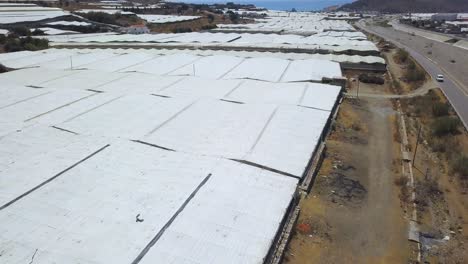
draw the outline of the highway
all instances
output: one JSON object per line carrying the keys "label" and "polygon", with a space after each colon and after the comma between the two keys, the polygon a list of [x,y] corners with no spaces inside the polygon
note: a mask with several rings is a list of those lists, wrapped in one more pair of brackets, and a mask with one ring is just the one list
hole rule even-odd
{"label": "highway", "polygon": [[[390,27],[383,27],[373,26],[362,21],[355,24],[363,30],[383,38],[401,48],[407,50],[412,57],[429,73],[434,80],[439,73],[445,75],[445,81],[438,84],[450,102],[462,121],[466,129],[468,129],[468,70],[467,66],[468,60],[468,51],[450,45],[445,43],[439,43],[435,41],[396,30]],[[450,62],[452,59],[456,63]]]}

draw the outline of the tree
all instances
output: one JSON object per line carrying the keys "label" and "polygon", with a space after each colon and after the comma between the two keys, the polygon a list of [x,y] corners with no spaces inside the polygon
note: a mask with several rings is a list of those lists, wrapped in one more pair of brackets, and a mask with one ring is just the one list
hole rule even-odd
{"label": "tree", "polygon": [[212,23],[214,21],[215,17],[213,14],[208,14],[207,16],[209,23]]}
{"label": "tree", "polygon": [[239,19],[239,15],[237,13],[230,10],[230,11],[227,12],[228,15],[230,19],[233,23],[237,23]]}
{"label": "tree", "polygon": [[18,36],[30,36],[31,34],[31,33],[30,29],[24,26],[18,26],[10,29],[10,32],[17,35]]}

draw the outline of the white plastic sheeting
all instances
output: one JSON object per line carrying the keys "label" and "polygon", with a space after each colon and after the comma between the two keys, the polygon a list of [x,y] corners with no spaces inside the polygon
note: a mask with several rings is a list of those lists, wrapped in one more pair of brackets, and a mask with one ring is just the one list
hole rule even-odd
{"label": "white plastic sheeting", "polygon": [[133,53],[124,54],[101,60],[88,64],[81,66],[84,68],[94,70],[99,70],[103,71],[112,72],[126,69],[131,67],[137,65],[153,59],[157,56],[152,56],[146,53],[132,52]]}
{"label": "white plastic sheeting", "polygon": [[[71,166],[105,145],[97,139],[78,136],[52,128],[42,127],[30,127],[23,131],[15,131],[0,140],[0,206],[3,205]],[[0,256],[0,259],[6,263],[12,263],[4,260]],[[2,220],[2,226],[7,223]]]}
{"label": "white plastic sheeting", "polygon": [[[171,75],[183,75],[204,77],[208,78],[217,79],[222,78],[225,74],[231,70],[236,67],[246,59],[238,57],[230,56],[219,55],[217,56],[207,56],[200,59],[191,64],[187,65],[172,72]],[[217,65],[217,67],[213,67],[213,65]]]}
{"label": "white plastic sheeting", "polygon": [[[36,28],[42,31],[47,35],[56,35],[71,34],[75,34],[79,32],[68,30],[64,30],[47,27]],[[34,31],[34,30],[35,29],[31,30]]]}
{"label": "white plastic sheeting", "polygon": [[247,103],[268,103],[266,104],[296,105],[331,111],[335,104],[341,88],[336,86],[316,83],[272,83],[260,81],[247,80],[242,82],[243,83],[227,94],[223,99],[233,101]]}
{"label": "white plastic sheeting", "polygon": [[[160,56],[156,54],[142,51],[138,52],[118,53],[112,56],[107,51],[91,51],[87,54],[85,50],[78,53],[74,50],[57,50],[57,52],[39,52],[27,57],[11,58],[4,61],[0,60],[7,67],[15,68],[40,66],[44,68],[59,69],[89,69],[107,72],[136,72],[160,75],[189,76],[194,76],[212,79],[249,79],[275,82],[320,81],[324,78],[330,78],[341,77],[342,73],[338,63],[324,60],[291,60],[267,57],[246,58],[224,55],[198,56],[193,54],[177,53]],[[96,57],[91,56],[96,52]]]}
{"label": "white plastic sheeting", "polygon": [[[158,262],[165,263],[261,263],[264,259],[277,227],[282,220],[279,216],[284,214],[293,193],[295,180],[287,177],[278,178],[272,173],[256,169],[248,166],[227,162],[223,162],[218,164],[210,179],[176,219],[161,238],[142,260],[140,263],[147,264]],[[213,195],[220,199],[212,199]]]}
{"label": "white plastic sheeting", "polygon": [[376,45],[371,42],[361,38],[357,39],[351,35],[347,35],[341,32],[339,36],[328,35],[312,36],[307,37],[296,35],[265,34],[233,33],[227,33],[193,32],[191,33],[169,34],[143,34],[136,36],[132,34],[112,35],[98,35],[77,37],[68,39],[52,37],[47,38],[58,45],[68,43],[79,43],[83,45],[94,43],[110,43],[117,42],[122,45],[128,41],[129,45],[156,43],[167,45],[178,46],[194,45],[201,46],[208,46],[212,45],[230,47],[247,47],[282,48],[323,49],[342,50],[377,51]]}
{"label": "white plastic sheeting", "polygon": [[41,96],[31,97],[30,100],[21,101],[4,108],[0,109],[0,122],[13,122],[22,121],[27,122],[32,120],[51,111],[65,107],[68,105],[78,101],[83,100],[90,96],[94,95],[94,93],[88,91],[71,89],[72,90],[61,90],[42,94]]}
{"label": "white plastic sheeting", "polygon": [[145,20],[149,23],[161,24],[166,23],[179,22],[184,21],[188,21],[200,18],[199,16],[184,16],[164,15],[151,15],[137,14],[137,16]]}
{"label": "white plastic sheeting", "polygon": [[93,111],[79,114],[56,126],[81,134],[90,135],[98,135],[108,137],[134,139],[138,139],[150,133],[180,111],[189,106],[191,102],[187,100],[170,100],[156,96],[146,95],[134,95],[132,96],[118,97],[108,101],[99,106],[94,108]]}
{"label": "white plastic sheeting", "polygon": [[[226,55],[244,58],[261,57],[281,58],[291,60],[297,60],[312,59],[333,61],[341,63],[341,62],[354,63],[371,63],[385,64],[386,62],[383,58],[376,56],[371,56],[349,55],[343,54],[339,55],[333,54],[320,54],[298,53],[261,52],[255,51],[236,51],[232,50],[228,51],[220,50],[192,50],[186,49],[182,50],[164,49],[105,49],[99,51],[114,54],[116,56],[124,53],[140,51],[141,52],[146,52],[153,55],[168,55],[176,53],[184,53],[202,56],[217,55],[227,56]],[[24,57],[32,53],[28,51],[21,51],[23,52],[5,53],[0,55],[0,62],[4,61],[11,58]],[[73,60],[76,61],[76,55],[87,55],[97,54],[95,50],[89,49],[67,49],[74,52]],[[55,52],[57,49],[50,49],[45,52]]]}
{"label": "white plastic sheeting", "polygon": [[341,77],[341,69],[339,64],[331,61],[314,60],[296,60],[291,62],[287,70],[282,76],[281,81],[286,82],[308,81],[321,80],[324,78],[332,78]]}
{"label": "white plastic sheeting", "polygon": [[119,10],[117,9],[83,9],[75,11],[77,13],[99,13],[114,14],[119,13],[123,15],[134,15],[134,13],[132,12]]}
{"label": "white plastic sheeting", "polygon": [[[172,149],[196,154],[243,160],[255,163],[297,176],[301,177],[309,159],[312,155],[322,130],[317,130],[316,127],[324,127],[330,115],[328,111],[310,109],[298,106],[279,106],[272,104],[241,104],[209,100],[200,100],[180,113],[162,126],[143,137],[142,141]],[[306,144],[304,139],[310,136],[311,141]],[[178,134],[178,138],[173,137],[174,133]]]}
{"label": "white plastic sheeting", "polygon": [[224,78],[229,79],[244,79],[263,80],[273,82],[277,82],[279,81],[291,62],[287,60],[285,60],[274,58],[250,58],[252,59],[247,59],[227,74],[226,74]]}
{"label": "white plastic sheeting", "polygon": [[87,22],[71,21],[53,21],[55,22],[51,22],[47,23],[47,25],[62,26],[91,26],[92,24]]}
{"label": "white plastic sheeting", "polygon": [[43,68],[29,68],[27,69],[22,69],[21,71],[17,70],[4,73],[0,74],[0,82],[2,85],[2,87],[8,87],[5,85],[17,84],[26,86],[30,86],[35,84],[39,84],[55,78],[65,77],[66,76],[75,73],[71,71],[58,70]]}
{"label": "white plastic sheeting", "polygon": [[1,62],[6,66],[12,68],[23,68],[33,66],[42,63],[55,60],[60,58],[64,58],[68,60],[69,60],[69,57],[72,53],[68,51],[64,50],[60,50],[55,52],[50,53],[46,52],[37,52],[29,56],[12,59],[9,59],[5,61],[0,61]]}
{"label": "white plastic sheeting", "polygon": [[57,8],[39,7],[23,7],[19,8],[13,7],[0,7],[0,24],[10,24],[22,22],[31,22],[54,18],[63,16],[70,15],[70,13],[61,9]]}
{"label": "white plastic sheeting", "polygon": [[308,35],[326,31],[356,31],[350,24],[345,21],[339,20],[325,20],[326,16],[325,14],[303,13],[298,14],[292,13],[286,13],[279,15],[268,12],[269,17],[262,19],[256,19],[256,23],[248,24],[226,24],[219,25],[219,30],[227,30],[253,32],[285,32],[291,34],[306,34]]}
{"label": "white plastic sheeting", "polygon": [[[303,82],[285,83],[277,82],[287,74],[296,60],[239,57],[223,55],[203,56],[182,53],[166,55],[150,51],[68,50],[64,57],[52,56],[56,50],[34,53],[20,53],[3,57],[6,62],[20,60],[22,66],[28,56],[35,67],[0,74],[0,215],[0,247],[3,251],[0,262],[21,263],[30,261],[34,254],[34,263],[131,263],[143,252],[141,263],[169,262],[206,263],[258,263],[263,261],[270,248],[297,186],[335,105],[341,89],[331,85]],[[255,76],[274,82],[226,78],[225,73],[237,68],[252,71],[250,77]],[[79,66],[72,69],[64,68],[71,54]],[[196,70],[192,76],[188,70],[191,66]],[[155,245],[146,248],[155,237]]]}
{"label": "white plastic sheeting", "polygon": [[[231,161],[199,157],[178,153],[174,153],[130,142],[121,142],[103,150],[73,169],[9,207],[0,212],[2,239],[0,243],[3,250],[2,260],[9,264],[29,261],[34,253],[34,261],[38,263],[131,263],[151,240],[180,208],[181,212],[163,233],[161,237],[143,258],[143,263],[165,262],[172,259],[190,259],[196,263],[240,261],[244,263],[259,263],[265,257],[294,192],[297,180]],[[140,223],[134,221],[137,215],[145,221]],[[181,207],[188,199],[188,205]],[[261,228],[256,225],[261,220]]]}
{"label": "white plastic sheeting", "polygon": [[158,57],[156,58],[125,69],[124,71],[129,72],[138,72],[154,74],[161,75],[168,74],[176,70],[196,61],[197,60],[203,57],[194,55],[186,54],[173,54],[171,55]]}
{"label": "white plastic sheeting", "polygon": [[292,106],[281,106],[276,109],[256,141],[245,155],[240,159],[264,166],[277,169],[290,174],[301,177],[304,172],[308,162],[313,155],[315,149],[319,141],[323,130],[318,128],[323,128],[330,116],[330,112],[326,111],[319,111],[302,107]]}

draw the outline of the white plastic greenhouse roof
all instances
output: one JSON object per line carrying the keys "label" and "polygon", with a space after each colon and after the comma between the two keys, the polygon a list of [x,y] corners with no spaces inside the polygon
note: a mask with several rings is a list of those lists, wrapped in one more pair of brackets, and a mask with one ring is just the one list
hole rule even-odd
{"label": "white plastic greenhouse roof", "polygon": [[30,22],[43,20],[62,16],[69,15],[70,13],[59,8],[43,7],[34,5],[32,6],[0,6],[0,24],[9,24],[21,22]]}
{"label": "white plastic greenhouse roof", "polygon": [[[40,27],[42,28],[37,28],[42,31],[47,35],[58,35],[69,34],[73,34],[80,33],[75,31],[69,30],[63,30],[54,28],[46,27]],[[31,30],[34,31],[34,30],[35,29]]]}
{"label": "white plastic greenhouse roof", "polygon": [[[111,54],[108,56],[115,56],[132,51],[145,52],[156,55],[166,55],[183,52],[184,53],[202,56],[215,55],[239,57],[243,58],[262,57],[279,58],[291,60],[316,59],[317,60],[334,61],[340,63],[344,62],[353,63],[373,63],[386,64],[385,60],[382,57],[372,56],[348,55],[344,54],[339,55],[335,54],[319,54],[297,53],[262,52],[248,51],[243,51],[203,50],[194,50],[186,49],[182,50],[168,49],[101,49],[99,53],[98,52],[90,53],[91,49],[66,49],[68,50],[72,50],[77,54],[73,58],[73,65],[79,66],[80,65],[86,64],[85,57],[91,62],[101,58],[94,58],[94,55],[104,53]],[[19,52],[0,54],[0,62],[5,61],[11,58],[16,58],[28,56],[29,51]],[[70,62],[61,61],[63,62],[61,68],[69,68]],[[53,52],[57,49],[49,49],[48,52]],[[51,67],[51,62],[46,63],[50,69]],[[78,60],[82,60],[82,63],[78,64]]]}
{"label": "white plastic greenhouse roof", "polygon": [[188,21],[200,18],[199,16],[184,16],[164,15],[153,15],[137,14],[137,16],[145,20],[149,23],[159,24],[177,22],[184,21]]}
{"label": "white plastic greenhouse roof", "polygon": [[297,35],[263,34],[259,33],[254,34],[246,33],[225,33],[193,32],[191,33],[169,34],[145,34],[135,35],[131,34],[113,35],[98,35],[96,34],[89,36],[82,34],[68,38],[62,37],[47,37],[55,45],[74,44],[79,45],[94,45],[97,43],[118,43],[119,46],[132,45],[156,44],[178,46],[214,46],[225,47],[292,48],[297,48],[313,50],[318,49],[337,51],[349,50],[368,51],[376,51],[378,50],[374,43],[361,38],[356,38],[351,35],[342,34],[338,36],[328,35],[315,35],[306,37]]}
{"label": "white plastic greenhouse roof", "polygon": [[55,22],[51,22],[47,23],[47,25],[51,25],[68,26],[91,26],[92,24],[87,22],[71,21],[53,21]]}
{"label": "white plastic greenhouse roof", "polygon": [[295,15],[291,12],[286,16],[274,16],[263,19],[256,19],[256,23],[248,24],[220,24],[218,30],[227,30],[251,32],[283,32],[291,34],[304,34],[309,35],[326,31],[347,31],[351,32],[356,30],[346,21],[338,20],[324,20],[325,16],[320,14],[304,15]]}
{"label": "white plastic greenhouse roof", "polygon": [[267,256],[302,178],[335,108],[342,89],[332,85],[303,81],[314,78],[320,68],[326,69],[337,63],[323,61],[260,57],[248,58],[225,54],[203,55],[180,53],[163,54],[150,50],[62,50],[53,49],[37,52],[22,52],[0,55],[0,63],[28,67],[0,74],[0,205],[1,263],[28,263],[34,255],[34,263],[84,263],[88,264],[131,263],[136,260],[140,263],[262,263]]}
{"label": "white plastic greenhouse roof", "polygon": [[[147,246],[150,250],[142,259],[142,263],[165,262],[172,259],[191,259],[192,263],[224,263],[237,260],[243,263],[257,263],[262,261],[272,242],[282,218],[294,193],[297,180],[236,162],[212,158],[208,158],[167,151],[131,142],[118,142],[108,147],[95,144],[94,148],[102,147],[88,159],[53,181],[6,208],[0,211],[2,259],[6,263],[20,263],[30,259],[33,253],[35,263],[131,263]],[[47,164],[52,163],[55,152],[40,160]],[[148,246],[151,240],[161,233],[160,237],[152,247]],[[135,221],[137,215],[145,221],[139,223]],[[255,225],[260,221],[262,226]]]}
{"label": "white plastic greenhouse roof", "polygon": [[[308,59],[304,60],[290,60],[279,58],[259,57],[249,58],[224,55],[212,55],[202,56],[184,53],[176,53],[165,55],[157,55],[151,52],[137,51],[117,53],[113,56],[110,51],[92,50],[88,51],[72,50],[60,50],[37,52],[29,56],[2,59],[0,54],[0,62],[6,66],[12,68],[42,67],[52,69],[89,69],[107,72],[136,72],[161,75],[182,76],[194,76],[217,79],[249,79],[276,82],[320,81],[324,78],[333,78],[342,76],[339,63],[323,60]],[[214,68],[213,65],[220,65]]]}
{"label": "white plastic greenhouse roof", "polygon": [[134,15],[134,13],[133,12],[118,10],[120,9],[83,9],[75,11],[77,13],[99,13],[114,14],[119,13],[123,15]]}

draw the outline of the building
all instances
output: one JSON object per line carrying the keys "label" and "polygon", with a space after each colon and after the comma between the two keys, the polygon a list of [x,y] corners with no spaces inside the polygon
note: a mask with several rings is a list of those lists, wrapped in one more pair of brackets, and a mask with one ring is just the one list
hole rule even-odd
{"label": "building", "polygon": [[431,16],[431,20],[434,21],[456,21],[458,16],[458,14],[456,13],[438,13],[440,14],[435,14]]}
{"label": "building", "polygon": [[127,28],[126,29],[126,33],[131,34],[149,34],[150,32],[150,31],[147,26],[141,25],[133,25],[135,26],[131,26]]}

